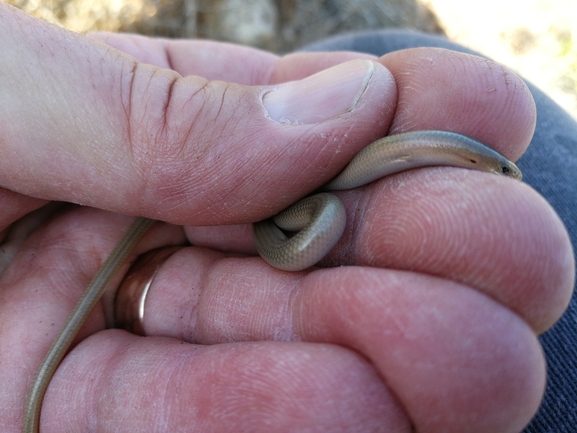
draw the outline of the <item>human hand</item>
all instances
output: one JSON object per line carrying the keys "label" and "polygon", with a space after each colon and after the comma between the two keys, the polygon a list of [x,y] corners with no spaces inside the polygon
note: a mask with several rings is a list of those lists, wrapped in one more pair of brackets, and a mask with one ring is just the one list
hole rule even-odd
{"label": "human hand", "polygon": [[[138,253],[160,246],[184,243],[185,237],[199,247],[184,248],[167,260],[155,279],[146,306],[145,327],[146,339],[116,330],[104,330],[111,316],[112,292],[96,310],[51,383],[43,409],[44,431],[293,431],[307,427],[335,431],[410,431],[411,423],[417,431],[516,431],[527,422],[539,401],[544,379],[543,360],[535,334],[551,326],[566,305],[573,275],[570,249],[564,229],[547,204],[525,185],[492,175],[438,167],[399,174],[358,190],[339,194],[349,209],[349,225],[344,238],[324,263],[358,265],[287,274],[270,268],[259,259],[219,251],[252,253],[248,225],[205,229],[158,225],[143,242]],[[417,129],[448,129],[471,135],[515,159],[528,144],[534,115],[529,94],[517,78],[487,61],[438,50],[411,50],[379,59],[393,74],[376,65],[368,88],[353,110],[311,126],[270,126],[251,110],[231,110],[221,123],[201,122],[210,115],[197,117],[199,136],[173,133],[182,123],[169,124],[156,144],[174,157],[155,154],[146,159],[155,148],[142,140],[129,142],[138,167],[154,166],[161,174],[135,169],[121,157],[126,141],[107,142],[119,128],[99,126],[107,110],[80,110],[88,116],[79,122],[76,110],[61,111],[63,125],[78,125],[60,132],[61,147],[51,129],[33,133],[41,140],[27,142],[29,132],[11,117],[3,144],[10,150],[20,141],[55,157],[57,180],[44,173],[39,162],[32,171],[10,151],[11,175],[2,175],[3,184],[22,194],[6,193],[17,204],[34,202],[25,195],[66,200],[198,226],[207,222],[238,224],[267,216],[329,179],[358,149],[383,133]],[[126,227],[127,218],[85,207],[61,214],[27,240],[0,280],[0,336],[1,358],[3,431],[19,430],[26,390],[43,354],[85,286]],[[169,50],[173,69],[208,77],[243,81],[233,65],[260,85],[299,78],[353,54],[295,55],[283,59],[250,50],[232,51],[225,45],[197,42],[158,45],[146,39],[106,36],[110,43],[154,64]],[[227,155],[220,142],[236,151],[217,172],[208,173],[195,158],[198,145],[204,158]],[[83,93],[80,79],[56,92]],[[243,95],[254,90],[222,84],[220,96],[235,89]],[[101,63],[104,77],[118,64],[110,57]],[[247,151],[258,163],[236,164]],[[75,147],[88,142],[96,146],[86,155]],[[254,180],[255,166],[273,165]],[[33,164],[37,156],[22,152],[16,155]],[[140,136],[150,123],[143,121],[133,128]],[[19,170],[29,170],[27,179],[13,180]],[[148,105],[136,119],[151,119]],[[190,113],[182,111],[182,120],[190,130]],[[250,127],[252,121],[263,125],[263,131]],[[145,90],[138,96],[152,100]],[[222,183],[226,194],[215,189]]]}

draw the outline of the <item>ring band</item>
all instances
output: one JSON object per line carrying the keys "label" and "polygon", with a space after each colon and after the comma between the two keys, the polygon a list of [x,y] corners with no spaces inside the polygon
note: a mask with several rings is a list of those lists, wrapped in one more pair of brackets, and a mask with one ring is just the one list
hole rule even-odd
{"label": "ring band", "polygon": [[150,251],[138,257],[129,270],[119,287],[117,291],[114,303],[114,314],[116,327],[121,328],[138,335],[145,335],[144,328],[144,308],[148,292],[157,273],[160,268],[168,258],[182,247],[167,247]]}

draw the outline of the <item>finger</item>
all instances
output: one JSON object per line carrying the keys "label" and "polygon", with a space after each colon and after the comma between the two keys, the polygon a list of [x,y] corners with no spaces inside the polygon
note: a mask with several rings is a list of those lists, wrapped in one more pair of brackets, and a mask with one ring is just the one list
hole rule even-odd
{"label": "finger", "polygon": [[[44,432],[83,431],[146,431],[165,432],[184,431],[207,432],[291,432],[304,430],[314,432],[410,432],[410,426],[401,408],[386,388],[370,364],[354,352],[332,345],[275,342],[195,346],[171,339],[141,338],[118,331],[105,331],[94,336],[77,347],[61,366],[51,385],[43,409],[42,426]],[[98,420],[96,426],[89,420]],[[75,392],[71,396],[71,384]]]}
{"label": "finger", "polygon": [[[412,270],[462,282],[480,290],[517,312],[538,332],[548,329],[560,316],[568,305],[574,278],[574,260],[566,230],[550,206],[533,191],[521,184],[494,176],[445,168],[417,170],[386,180],[364,190],[364,195],[349,194],[349,225],[345,236],[326,264],[356,264]],[[438,49],[414,49],[388,54],[379,60],[392,71],[398,86],[398,104],[391,132],[426,129],[450,130],[472,136],[515,160],[522,154],[530,142],[535,122],[535,106],[529,91],[522,81],[504,67],[486,59]]]}
{"label": "finger", "polygon": [[224,258],[217,253],[208,254],[200,248],[186,248],[170,257],[156,274],[148,293],[143,325],[147,335],[164,335],[202,344],[210,344],[257,340],[310,341],[337,344],[354,349],[369,359],[401,402],[417,432],[498,432],[519,431],[535,412],[542,396],[545,375],[543,357],[536,337],[524,321],[509,310],[473,289],[433,277],[400,271],[353,267],[345,267],[306,273],[288,273],[273,270],[257,259]]}
{"label": "finger", "polygon": [[210,80],[218,80],[247,85],[261,85],[276,84],[288,81],[299,80],[336,65],[353,59],[375,59],[375,56],[364,53],[347,52],[315,53],[294,53],[282,57],[254,48],[228,43],[205,40],[177,40],[145,37],[140,35],[100,32],[89,34],[90,37],[103,42],[123,52],[135,57],[139,61],[160,67],[172,69],[184,76],[197,75]]}
{"label": "finger", "polygon": [[487,59],[442,49],[417,48],[390,53],[384,56],[379,61],[393,73],[398,87],[398,107],[390,132],[396,133],[413,130],[436,129],[458,132],[475,138],[515,160],[524,152],[532,137],[536,120],[536,112],[535,105],[529,90],[522,80],[506,67]]}
{"label": "finger", "polygon": [[143,64],[106,46],[23,15],[7,5],[0,4],[0,40],[5,54],[0,65],[3,71],[20,71],[27,64],[27,74],[11,73],[4,78],[0,114],[3,136],[0,184],[19,193],[72,202],[191,225],[236,223],[258,220],[280,209],[333,176],[353,154],[386,131],[395,101],[396,87],[388,71],[379,64],[365,60],[352,61],[305,80],[267,88],[241,86],[222,82],[209,82],[198,77],[182,77],[175,72]]}
{"label": "finger", "polygon": [[[0,315],[2,322],[0,335],[0,381],[3,385],[0,389],[0,425],[13,426],[21,425],[25,399],[32,380],[45,354],[87,285],[121,236],[129,222],[128,218],[87,208],[82,208],[63,214],[41,228],[26,240],[0,278]],[[159,246],[182,243],[184,239],[181,228],[159,223],[143,241],[134,254]],[[105,328],[107,322],[112,322],[100,304],[89,317],[76,341]],[[104,303],[112,304],[111,294],[106,293]]]}
{"label": "finger", "polygon": [[339,194],[348,209],[347,226],[343,237],[322,264],[326,266],[349,264],[408,270],[461,282],[477,289],[517,312],[540,334],[556,322],[570,302],[574,276],[574,260],[570,240],[563,224],[549,204],[526,184],[488,174],[456,169],[436,168],[409,172],[384,179],[366,189]]}

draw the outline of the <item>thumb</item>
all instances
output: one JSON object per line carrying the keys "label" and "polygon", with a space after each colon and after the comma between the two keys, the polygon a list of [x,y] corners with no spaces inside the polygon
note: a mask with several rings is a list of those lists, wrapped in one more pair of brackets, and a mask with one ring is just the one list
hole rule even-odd
{"label": "thumb", "polygon": [[350,61],[304,79],[271,87],[256,87],[206,80],[196,76],[182,77],[174,71],[147,65],[97,42],[34,19],[4,4],[0,4],[0,69],[3,73],[0,96],[0,186],[25,195],[46,199],[69,201],[106,209],[184,224],[199,225],[249,222],[268,216],[328,180],[360,149],[386,132],[391,121],[396,97],[395,83],[390,73],[381,65],[367,60]]}

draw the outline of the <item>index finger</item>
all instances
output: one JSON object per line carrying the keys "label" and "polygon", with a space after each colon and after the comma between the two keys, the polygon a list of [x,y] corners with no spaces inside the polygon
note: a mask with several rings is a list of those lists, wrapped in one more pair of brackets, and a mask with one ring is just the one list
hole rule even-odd
{"label": "index finger", "polygon": [[512,159],[517,160],[527,148],[533,135],[536,121],[536,108],[529,89],[521,79],[505,66],[484,58],[439,48],[415,48],[391,53],[381,57],[379,61],[391,71],[397,84],[398,104],[389,134],[415,130],[437,129],[456,132],[473,137]]}

